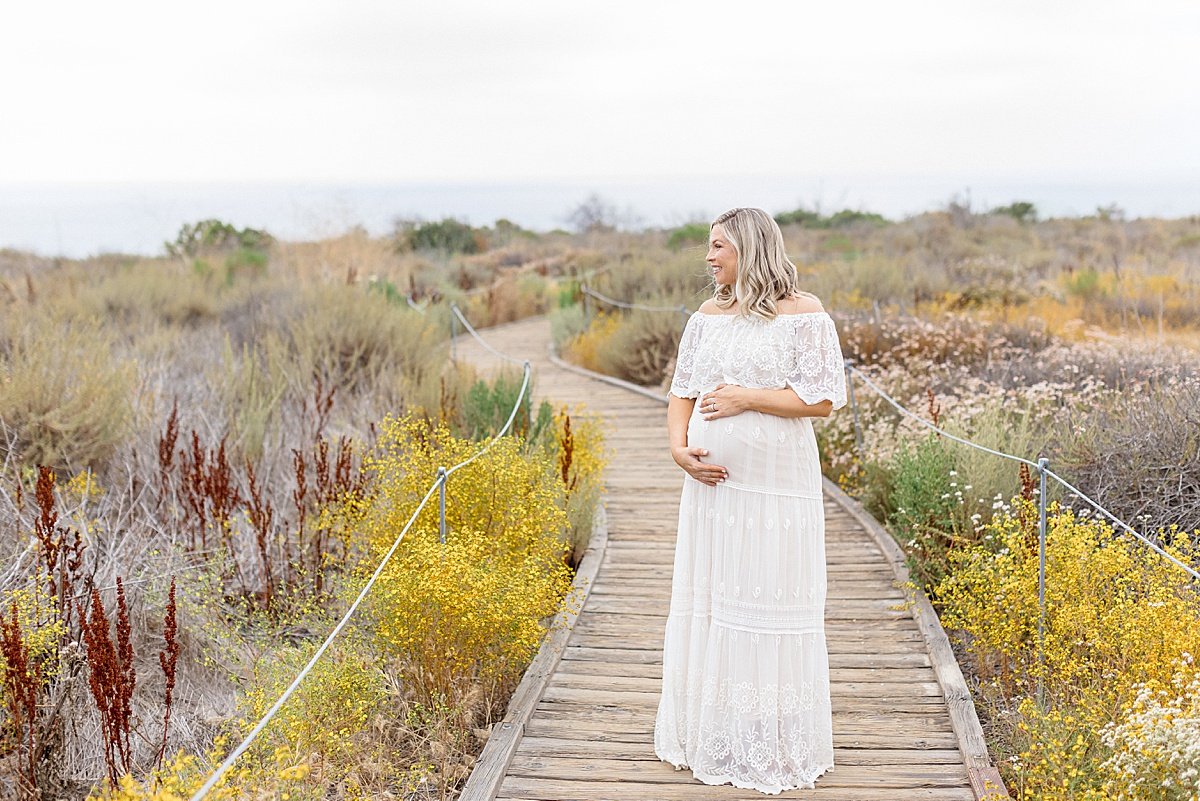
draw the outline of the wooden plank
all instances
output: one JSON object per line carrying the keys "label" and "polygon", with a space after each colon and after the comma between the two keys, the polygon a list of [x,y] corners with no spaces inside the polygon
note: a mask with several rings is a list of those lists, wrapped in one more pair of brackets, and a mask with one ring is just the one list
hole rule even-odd
{"label": "wooden plank", "polygon": [[[538,799],[542,801],[698,801],[704,799],[761,799],[762,795],[724,785],[714,787],[698,783],[612,782],[601,783],[584,781],[577,782],[529,777],[508,777],[502,787],[498,799]],[[809,798],[821,801],[897,801],[900,797],[906,801],[971,801],[970,790],[951,787],[911,787],[905,788],[885,787],[833,787],[825,790],[822,777],[816,780],[817,787],[779,796],[783,798]],[[826,776],[832,777],[837,771],[836,765]]]}
{"label": "wooden plank", "polygon": [[[560,671],[554,675],[543,696],[547,700],[574,700],[552,696],[550,690],[572,688],[582,703],[633,703],[632,694],[652,696],[655,702],[661,693],[661,677],[603,674]],[[941,686],[932,675],[928,680],[915,679],[902,675],[895,680],[888,681],[889,676],[878,676],[864,682],[845,679],[831,680],[831,689],[835,697],[861,697],[866,701],[890,697],[903,699],[932,698],[943,699]]]}
{"label": "wooden plank", "polygon": [[[831,682],[846,681],[895,683],[905,681],[923,681],[936,682],[936,676],[929,667],[891,666],[883,667],[844,667],[830,665]],[[662,663],[652,664],[571,659],[564,657],[559,664],[555,675],[622,676],[627,677],[662,678]]]}
{"label": "wooden plank", "polygon": [[[585,758],[554,756],[522,753],[515,757],[510,767],[510,776],[527,776],[550,775],[569,781],[590,779],[602,782],[648,781],[669,784],[691,784],[697,780],[687,771],[678,771],[669,762],[644,760],[630,761],[593,756]],[[960,759],[957,764],[933,763],[874,765],[853,764],[837,766],[835,753],[835,768],[817,781],[825,787],[886,787],[899,788],[928,787],[963,787],[968,785],[966,770]]]}
{"label": "wooden plank", "polygon": [[[944,704],[911,712],[906,710],[889,708],[887,704],[869,705],[866,699],[840,697],[835,700],[835,738],[840,735],[848,737],[869,733],[918,734],[922,735],[939,732],[954,734],[945,712]],[[525,728],[528,733],[534,720],[557,720],[573,722],[581,731],[611,727],[632,728],[652,731],[656,710],[651,706],[634,706],[614,701],[614,705],[575,701],[562,701],[546,699],[538,706],[535,716]]]}
{"label": "wooden plank", "polygon": [[[939,618],[925,594],[918,589],[909,589],[913,602],[913,614],[925,639],[932,663],[947,702],[951,724],[956,734],[977,798],[982,799],[994,794],[1009,797],[997,768],[992,765],[981,726],[970,693]],[[891,564],[898,580],[908,583],[909,573],[903,552],[892,536],[858,503],[827,478],[823,477],[826,492],[843,505],[877,541]]]}
{"label": "wooden plank", "polygon": [[[521,754],[544,756],[575,757],[584,753],[603,757],[633,761],[659,761],[651,749],[646,748],[646,744],[615,741],[603,741],[527,736],[521,742]],[[835,765],[948,764],[962,766],[961,753],[955,748],[908,748],[836,747],[834,753]]]}
{"label": "wooden plank", "polygon": [[[899,730],[884,728],[877,722],[865,723],[852,731],[843,731],[843,715],[835,718],[834,749],[849,748],[957,749],[957,738],[947,723],[943,731],[915,731],[911,729]],[[525,737],[573,738],[589,742],[608,742],[641,743],[649,746],[652,754],[653,726],[625,727],[606,722],[602,725],[579,720],[535,716],[525,727]]]}

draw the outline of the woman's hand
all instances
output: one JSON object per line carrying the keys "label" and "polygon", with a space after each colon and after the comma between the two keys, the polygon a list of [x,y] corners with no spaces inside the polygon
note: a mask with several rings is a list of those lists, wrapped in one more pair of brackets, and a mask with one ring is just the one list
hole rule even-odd
{"label": "woman's hand", "polygon": [[702,396],[699,402],[702,418],[707,421],[736,415],[751,408],[749,391],[738,385],[721,383],[712,391]]}
{"label": "woman's hand", "polygon": [[700,457],[707,456],[709,452],[705,448],[681,446],[671,448],[672,455],[677,464],[689,474],[694,479],[710,486],[715,486],[727,477],[727,471],[724,467],[701,462]]}

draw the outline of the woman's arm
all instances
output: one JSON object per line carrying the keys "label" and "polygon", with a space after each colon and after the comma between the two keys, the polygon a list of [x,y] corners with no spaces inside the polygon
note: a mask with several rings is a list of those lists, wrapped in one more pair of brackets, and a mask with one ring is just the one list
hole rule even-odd
{"label": "woman's arm", "polygon": [[[721,383],[713,390],[700,398],[702,416],[706,421],[735,415],[744,411],[756,411],[783,417],[828,417],[832,410],[833,402],[827,399],[815,404],[806,404],[791,388],[769,389],[756,389]],[[716,409],[715,413],[708,411],[714,402]]]}
{"label": "woman's arm", "polygon": [[672,395],[668,395],[667,423],[671,454],[676,463],[695,479],[713,487],[728,475],[724,467],[701,462],[700,458],[708,455],[708,450],[697,447],[689,447],[687,441],[687,426],[696,402],[695,398],[682,398]]}

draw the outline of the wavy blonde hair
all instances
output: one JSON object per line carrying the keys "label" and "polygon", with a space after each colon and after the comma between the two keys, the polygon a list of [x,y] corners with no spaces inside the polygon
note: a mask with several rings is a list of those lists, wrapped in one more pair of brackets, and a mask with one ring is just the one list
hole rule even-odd
{"label": "wavy blonde hair", "polygon": [[756,315],[770,321],[778,314],[777,301],[798,294],[803,294],[799,288],[797,268],[786,254],[781,230],[773,218],[760,208],[738,208],[724,212],[710,224],[710,231],[718,225],[722,226],[725,237],[732,245],[737,255],[737,276],[734,285],[717,285],[714,294],[714,302],[722,309],[729,309],[735,302],[739,302],[739,313],[745,316]]}

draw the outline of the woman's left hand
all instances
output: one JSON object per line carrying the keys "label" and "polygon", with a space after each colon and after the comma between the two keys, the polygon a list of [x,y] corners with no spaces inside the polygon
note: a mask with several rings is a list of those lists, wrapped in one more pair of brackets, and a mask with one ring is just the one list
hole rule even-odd
{"label": "woman's left hand", "polygon": [[749,409],[748,391],[743,387],[737,385],[721,383],[712,391],[703,395],[699,401],[702,418],[707,421],[736,415]]}

